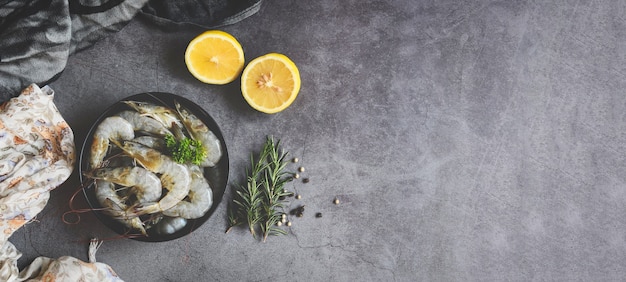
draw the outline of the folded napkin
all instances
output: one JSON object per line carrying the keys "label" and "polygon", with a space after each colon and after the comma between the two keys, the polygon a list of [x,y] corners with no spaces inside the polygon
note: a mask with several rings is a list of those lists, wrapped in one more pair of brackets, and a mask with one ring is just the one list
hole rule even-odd
{"label": "folded napkin", "polygon": [[261,0],[180,0],[172,1],[150,0],[0,0],[0,102],[7,100],[24,88],[32,83],[44,85],[57,78],[65,68],[68,57],[72,54],[90,46],[107,35],[118,31],[139,13],[155,23],[164,26],[177,27],[191,25],[207,28],[213,28],[235,23],[257,12],[260,8]]}

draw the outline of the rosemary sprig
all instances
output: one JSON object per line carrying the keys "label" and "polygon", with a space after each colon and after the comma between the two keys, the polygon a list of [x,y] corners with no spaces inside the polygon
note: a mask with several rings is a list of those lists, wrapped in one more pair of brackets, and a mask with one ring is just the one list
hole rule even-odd
{"label": "rosemary sprig", "polygon": [[260,229],[264,242],[269,235],[275,235],[286,234],[286,231],[277,227],[277,223],[281,220],[283,212],[283,207],[282,198],[290,194],[284,190],[284,185],[292,179],[289,172],[285,171],[287,163],[285,159],[287,153],[279,150],[280,146],[280,140],[275,142],[272,136],[268,136],[256,161],[251,153],[250,159],[252,170],[250,171],[246,170],[247,177],[247,181],[246,185],[239,185],[234,198],[229,210],[229,226],[226,232],[232,229],[232,227],[246,223],[251,234],[256,237],[256,230]]}

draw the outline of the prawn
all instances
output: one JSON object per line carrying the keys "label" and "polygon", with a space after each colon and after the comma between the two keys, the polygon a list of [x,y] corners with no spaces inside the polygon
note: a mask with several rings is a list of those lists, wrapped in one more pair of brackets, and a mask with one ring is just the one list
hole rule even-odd
{"label": "prawn", "polygon": [[116,192],[114,183],[103,180],[95,180],[95,192],[98,202],[105,208],[104,212],[108,214],[126,226],[132,228],[139,230],[146,237],[147,233],[142,222],[139,217],[129,217],[126,213],[127,206],[121,197]]}
{"label": "prawn", "polygon": [[135,142],[129,141],[125,141],[121,148],[126,154],[133,158],[142,166],[152,172],[161,174],[161,179],[162,187],[169,191],[157,202],[148,203],[142,206],[135,208],[135,213],[137,216],[145,214],[160,212],[171,208],[184,199],[190,190],[190,183],[191,179],[189,171],[187,167],[174,161],[169,157],[156,150]]}
{"label": "prawn", "polygon": [[167,107],[161,106],[146,102],[136,101],[124,101],[124,103],[134,109],[142,115],[150,117],[162,123],[166,128],[170,128],[174,125],[183,126],[176,112],[172,109]]}
{"label": "prawn", "polygon": [[204,149],[206,153],[206,158],[199,164],[204,167],[214,167],[222,156],[222,150],[220,141],[212,131],[196,116],[177,102],[175,104],[177,112],[178,112],[186,129],[194,140],[200,141],[201,145]]}
{"label": "prawn", "polygon": [[213,199],[212,190],[201,169],[197,166],[190,167],[191,179],[190,190],[188,195],[189,201],[181,201],[173,207],[164,211],[163,210],[163,215],[174,217],[181,217],[187,219],[194,219],[202,217],[211,207]]}
{"label": "prawn", "polygon": [[164,136],[172,133],[162,124],[162,123],[154,119],[147,116],[141,114],[135,111],[127,110],[116,114],[129,122],[133,127],[134,131],[142,131],[147,133],[159,135]]}
{"label": "prawn", "polygon": [[139,143],[148,147],[159,150],[166,148],[166,144],[164,139],[162,138],[152,136],[144,135],[146,136],[141,136],[137,137],[132,140],[134,142]]}
{"label": "prawn", "polygon": [[101,166],[105,156],[106,156],[110,142],[117,144],[124,140],[129,140],[134,138],[134,131],[132,126],[129,122],[122,118],[117,116],[112,116],[104,119],[98,126],[94,132],[93,137],[93,141],[90,150],[90,164],[91,168],[97,168]]}
{"label": "prawn", "polygon": [[123,167],[109,168],[107,167],[98,169],[85,173],[86,176],[95,179],[103,180],[127,187],[131,187],[131,193],[135,195],[140,204],[157,201],[161,197],[162,191],[160,179],[153,173],[141,167]]}
{"label": "prawn", "polygon": [[160,219],[157,224],[153,225],[153,230],[155,230],[157,234],[162,235],[171,235],[185,227],[187,224],[187,220],[183,218],[179,217],[165,217]]}

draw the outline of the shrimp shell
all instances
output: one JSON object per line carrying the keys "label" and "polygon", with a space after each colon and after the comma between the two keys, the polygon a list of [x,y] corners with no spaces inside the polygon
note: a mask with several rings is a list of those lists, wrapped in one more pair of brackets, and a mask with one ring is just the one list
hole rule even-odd
{"label": "shrimp shell", "polygon": [[117,143],[126,140],[130,140],[134,138],[134,131],[132,126],[129,122],[122,118],[117,116],[112,116],[104,119],[97,127],[93,135],[93,141],[90,150],[90,168],[97,168],[101,166],[103,160],[107,153],[110,142]]}
{"label": "shrimp shell", "polygon": [[166,144],[164,139],[163,138],[145,135],[146,136],[140,136],[133,139],[132,141],[146,146],[157,150],[162,150],[166,148]]}
{"label": "shrimp shell", "polygon": [[145,168],[155,173],[161,174],[160,179],[163,187],[169,191],[157,202],[151,203],[135,208],[135,214],[138,215],[161,212],[172,207],[185,198],[190,189],[191,176],[187,167],[174,161],[169,157],[156,150],[135,142],[129,141],[125,141],[121,147],[123,151],[134,159]]}
{"label": "shrimp shell", "polygon": [[108,168],[108,167],[95,170],[84,174],[88,177],[108,181],[122,186],[131,187],[131,193],[136,195],[138,203],[145,203],[157,201],[161,197],[162,191],[160,179],[153,173],[141,167],[124,167]]}
{"label": "shrimp shell", "polygon": [[171,128],[174,124],[182,127],[182,124],[176,112],[172,109],[167,107],[161,106],[146,102],[136,101],[124,101],[124,103],[131,107],[141,114],[147,116],[151,117],[160,122],[167,128]]}
{"label": "shrimp shell", "polygon": [[128,207],[117,193],[115,190],[115,184],[104,180],[96,180],[95,185],[95,192],[98,202],[105,208],[104,212],[108,214],[126,226],[132,228],[139,230],[144,236],[148,235],[141,220],[137,217],[129,217],[125,211]]}
{"label": "shrimp shell", "polygon": [[193,139],[200,141],[202,146],[205,150],[207,155],[200,165],[204,167],[211,167],[215,166],[222,156],[222,150],[220,141],[214,133],[196,116],[177,102],[176,101],[175,105],[185,127]]}
{"label": "shrimp shell", "polygon": [[179,217],[166,217],[162,219],[153,227],[158,235],[171,235],[185,227],[187,224],[187,220],[183,218]]}
{"label": "shrimp shell", "polygon": [[134,130],[163,136],[171,133],[162,123],[150,117],[141,114],[135,111],[128,110],[118,113],[117,115],[125,119],[132,125]]}
{"label": "shrimp shell", "polygon": [[211,207],[213,199],[212,190],[201,169],[196,166],[190,167],[191,175],[191,182],[190,190],[188,195],[189,201],[182,200],[172,208],[163,211],[163,215],[174,217],[181,217],[187,219],[194,219],[202,217]]}

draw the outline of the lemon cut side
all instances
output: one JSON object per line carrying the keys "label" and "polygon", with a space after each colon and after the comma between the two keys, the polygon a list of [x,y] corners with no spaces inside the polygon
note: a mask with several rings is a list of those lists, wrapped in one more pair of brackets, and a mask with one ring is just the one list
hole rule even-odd
{"label": "lemon cut side", "polygon": [[290,106],[296,98],[300,89],[301,83],[299,71],[294,62],[285,55],[276,53],[271,53],[259,57],[251,61],[244,69],[241,78],[241,88],[242,94],[247,103],[253,108],[259,111],[270,114],[279,112]]}
{"label": "lemon cut side", "polygon": [[225,32],[217,30],[211,30],[203,33],[194,38],[188,45],[185,54],[185,62],[187,67],[191,74],[199,80],[206,83],[220,85],[229,83],[233,81],[238,77],[242,70],[244,65],[244,53],[241,44],[231,35]]}

